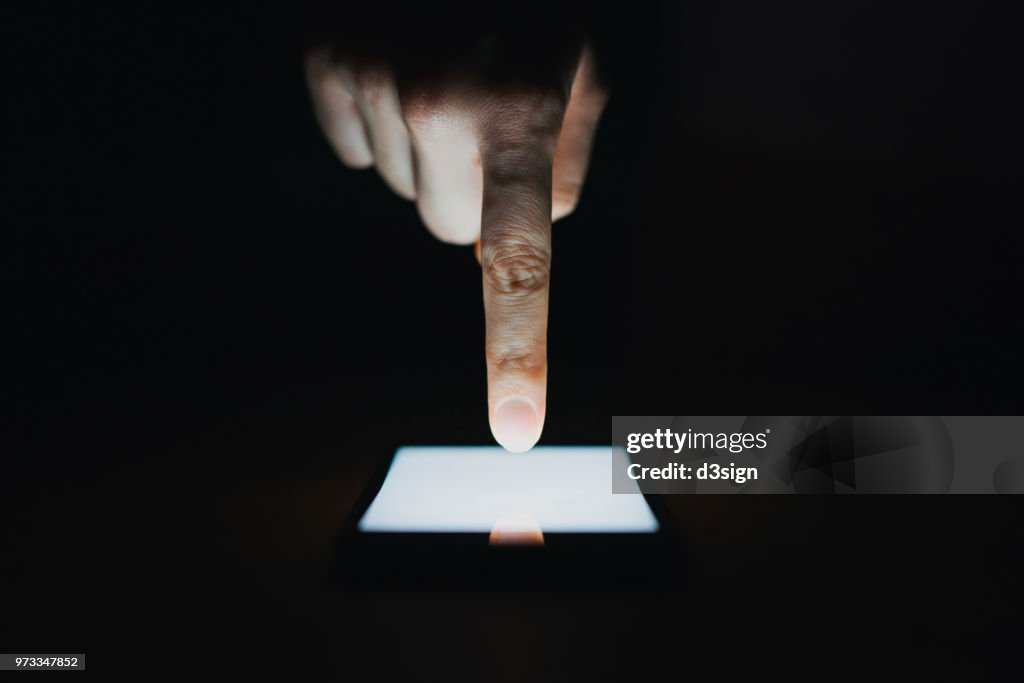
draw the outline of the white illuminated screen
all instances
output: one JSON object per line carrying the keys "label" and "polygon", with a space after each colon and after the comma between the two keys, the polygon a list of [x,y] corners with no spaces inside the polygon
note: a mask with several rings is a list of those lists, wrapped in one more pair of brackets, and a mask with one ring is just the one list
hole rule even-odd
{"label": "white illuminated screen", "polygon": [[[382,487],[357,526],[362,532],[449,533],[489,533],[498,520],[509,515],[530,515],[544,533],[654,533],[660,526],[642,495],[612,494],[612,447],[539,447],[518,455],[497,447],[401,447],[395,455]],[[625,453],[615,452],[615,457],[625,457]]]}

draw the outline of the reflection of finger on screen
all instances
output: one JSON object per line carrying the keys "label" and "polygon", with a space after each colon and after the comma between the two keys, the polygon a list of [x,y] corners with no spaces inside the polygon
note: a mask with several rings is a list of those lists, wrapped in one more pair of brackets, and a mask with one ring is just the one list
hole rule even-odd
{"label": "reflection of finger on screen", "polygon": [[490,533],[489,540],[489,545],[544,545],[544,539],[542,531],[536,519],[529,514],[521,513],[511,513],[502,516],[495,523]]}

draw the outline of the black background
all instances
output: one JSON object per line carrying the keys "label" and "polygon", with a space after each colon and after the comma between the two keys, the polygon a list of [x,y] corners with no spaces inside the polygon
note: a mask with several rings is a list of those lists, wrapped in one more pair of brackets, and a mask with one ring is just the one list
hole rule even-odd
{"label": "black background", "polygon": [[[439,244],[421,227],[414,206],[392,196],[372,171],[348,171],[333,157],[312,119],[301,71],[304,12],[271,5],[241,9],[137,5],[69,11],[44,5],[3,25],[12,58],[5,69],[4,390],[4,651],[87,650],[93,670],[158,657],[162,672],[187,670],[190,661],[166,648],[193,650],[196,666],[285,669],[340,672],[364,660],[407,675],[421,666],[465,663],[470,676],[510,678],[639,670],[658,660],[684,671],[711,662],[718,676],[758,672],[762,663],[821,664],[821,677],[869,669],[867,654],[911,653],[915,666],[994,670],[1008,653],[1019,604],[1019,503],[1001,498],[672,500],[689,529],[697,569],[684,587],[657,575],[651,584],[668,596],[492,595],[486,600],[464,595],[339,595],[323,578],[334,534],[376,462],[396,443],[487,443],[480,274],[471,250]],[[1021,115],[1012,18],[982,4],[700,3],[594,10],[612,93],[580,208],[554,230],[547,443],[604,443],[612,414],[1021,414],[1019,214],[1015,177]],[[675,659],[672,648],[710,636],[706,657]],[[618,648],[632,638],[655,647],[649,662]],[[434,30],[458,35],[458,22],[440,12]]]}

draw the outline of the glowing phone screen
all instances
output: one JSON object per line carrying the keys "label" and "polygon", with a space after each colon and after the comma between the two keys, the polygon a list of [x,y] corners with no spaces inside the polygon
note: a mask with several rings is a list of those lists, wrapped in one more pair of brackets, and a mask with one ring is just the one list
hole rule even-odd
{"label": "glowing phone screen", "polygon": [[544,533],[654,533],[660,525],[642,495],[612,494],[612,458],[626,455],[609,447],[539,447],[522,454],[512,454],[499,447],[402,447],[397,451],[381,489],[357,525],[361,532],[444,533],[489,533],[498,521],[509,516],[531,516]]}

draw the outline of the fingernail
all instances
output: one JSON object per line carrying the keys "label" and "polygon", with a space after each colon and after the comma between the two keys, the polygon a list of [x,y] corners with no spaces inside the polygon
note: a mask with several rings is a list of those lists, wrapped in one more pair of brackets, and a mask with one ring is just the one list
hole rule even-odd
{"label": "fingernail", "polygon": [[538,411],[532,401],[520,396],[506,398],[500,402],[495,412],[494,436],[498,443],[511,452],[519,453],[527,451],[535,445],[540,435],[540,423]]}

